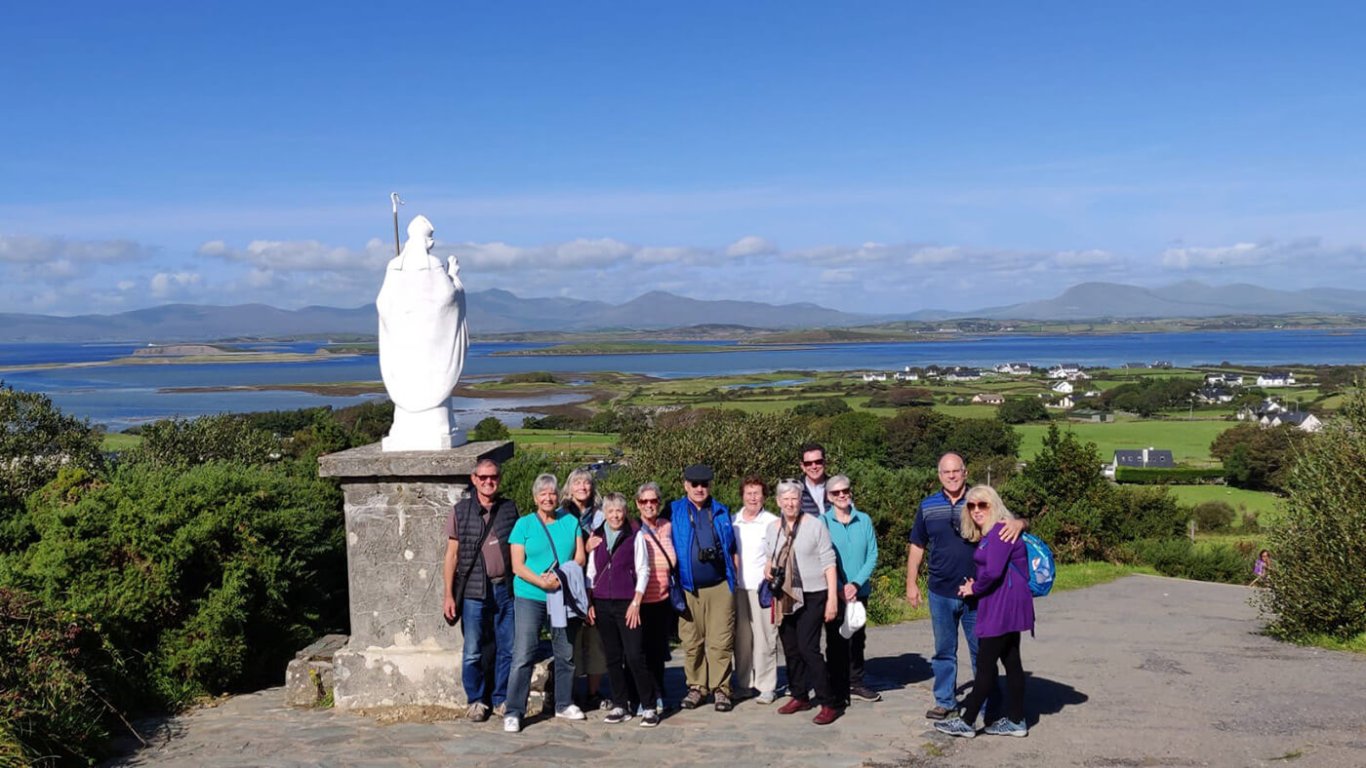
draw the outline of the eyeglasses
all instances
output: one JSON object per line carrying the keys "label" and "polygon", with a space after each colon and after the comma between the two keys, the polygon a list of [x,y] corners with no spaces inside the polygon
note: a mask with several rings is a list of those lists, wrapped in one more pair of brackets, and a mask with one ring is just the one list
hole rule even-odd
{"label": "eyeglasses", "polygon": [[805,467],[816,466],[820,466],[825,464],[825,459],[817,459],[815,460],[805,460],[801,461],[801,465]]}
{"label": "eyeglasses", "polygon": [[636,503],[643,505],[658,505],[661,501],[657,498],[638,498]]}
{"label": "eyeglasses", "polygon": [[851,496],[851,489],[847,488],[843,488],[845,489],[829,490],[827,491],[827,495],[832,496]]}
{"label": "eyeglasses", "polygon": [[978,509],[987,510],[991,509],[991,503],[987,501],[975,502],[977,501],[970,501],[965,504],[966,510],[970,512],[974,511]]}
{"label": "eyeglasses", "polygon": [[477,474],[472,476],[474,480],[483,482],[496,481],[500,479],[500,474]]}

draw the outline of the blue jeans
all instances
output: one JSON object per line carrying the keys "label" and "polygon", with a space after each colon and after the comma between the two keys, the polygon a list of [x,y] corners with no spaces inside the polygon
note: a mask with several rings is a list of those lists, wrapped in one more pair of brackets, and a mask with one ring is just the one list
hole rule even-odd
{"label": "blue jeans", "polygon": [[516,597],[514,601],[514,631],[513,654],[506,701],[506,715],[524,719],[530,690],[531,674],[539,646],[540,631],[544,627],[550,630],[554,659],[555,712],[562,711],[573,703],[573,646],[581,623],[581,619],[570,619],[566,628],[551,628],[545,602]]}
{"label": "blue jeans", "polygon": [[[507,695],[508,679],[512,661],[514,637],[513,597],[510,578],[502,583],[486,585],[485,598],[464,598],[462,609],[462,617],[464,640],[462,671],[463,686],[468,703],[485,702],[495,707],[505,702]],[[493,687],[490,693],[484,671],[483,647],[491,637],[495,652]]]}
{"label": "blue jeans", "polygon": [[950,710],[956,709],[956,696],[958,629],[960,623],[968,645],[973,669],[975,672],[978,643],[974,632],[976,615],[975,606],[970,607],[967,601],[954,597],[947,597],[928,591],[928,606],[930,611],[935,644],[934,654],[931,664],[934,679],[933,690],[937,706]]}

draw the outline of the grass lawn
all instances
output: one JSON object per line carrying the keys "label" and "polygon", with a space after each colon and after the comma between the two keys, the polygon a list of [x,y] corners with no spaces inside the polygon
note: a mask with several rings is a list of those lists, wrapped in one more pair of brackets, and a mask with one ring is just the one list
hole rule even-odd
{"label": "grass lawn", "polygon": [[131,449],[140,445],[143,439],[140,435],[136,435],[119,433],[106,433],[103,438],[101,449],[106,452],[117,452]]}
{"label": "grass lawn", "polygon": [[[1096,443],[1103,461],[1111,461],[1114,450],[1150,447],[1172,450],[1176,463],[1210,465],[1215,463],[1209,452],[1210,443],[1221,433],[1235,425],[1231,422],[1220,420],[1166,420],[1162,421],[1118,421],[1110,423],[1081,423],[1059,424],[1061,430],[1074,432],[1081,441]],[[1030,460],[1039,450],[1047,430],[1047,423],[1019,425],[1014,427],[1022,436],[1020,455],[1023,460]]]}
{"label": "grass lawn", "polygon": [[1257,514],[1259,523],[1264,525],[1279,518],[1280,511],[1277,505],[1281,497],[1269,492],[1254,491],[1218,485],[1175,485],[1167,487],[1182,505],[1194,506],[1209,501],[1222,501],[1228,503],[1236,510],[1242,507]]}
{"label": "grass lawn", "polygon": [[579,457],[605,457],[618,443],[618,436],[614,434],[545,430],[511,429],[511,438],[520,449],[540,451],[551,454],[569,454]]}

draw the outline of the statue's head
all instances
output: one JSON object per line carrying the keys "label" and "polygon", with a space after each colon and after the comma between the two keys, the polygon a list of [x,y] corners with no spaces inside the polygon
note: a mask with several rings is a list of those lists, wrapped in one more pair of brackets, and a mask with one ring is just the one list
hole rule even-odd
{"label": "statue's head", "polygon": [[407,228],[409,243],[422,243],[425,252],[430,252],[434,246],[434,228],[431,222],[423,215],[417,215],[412,219]]}

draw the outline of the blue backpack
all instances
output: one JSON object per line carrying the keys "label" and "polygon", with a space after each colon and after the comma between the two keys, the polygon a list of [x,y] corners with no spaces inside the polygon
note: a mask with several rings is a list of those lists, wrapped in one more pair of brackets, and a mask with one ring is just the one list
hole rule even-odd
{"label": "blue backpack", "polygon": [[1052,589],[1056,573],[1055,560],[1050,548],[1041,538],[1029,533],[1023,533],[1021,538],[1026,548],[1029,567],[1028,582],[1031,593],[1035,598],[1046,596]]}

